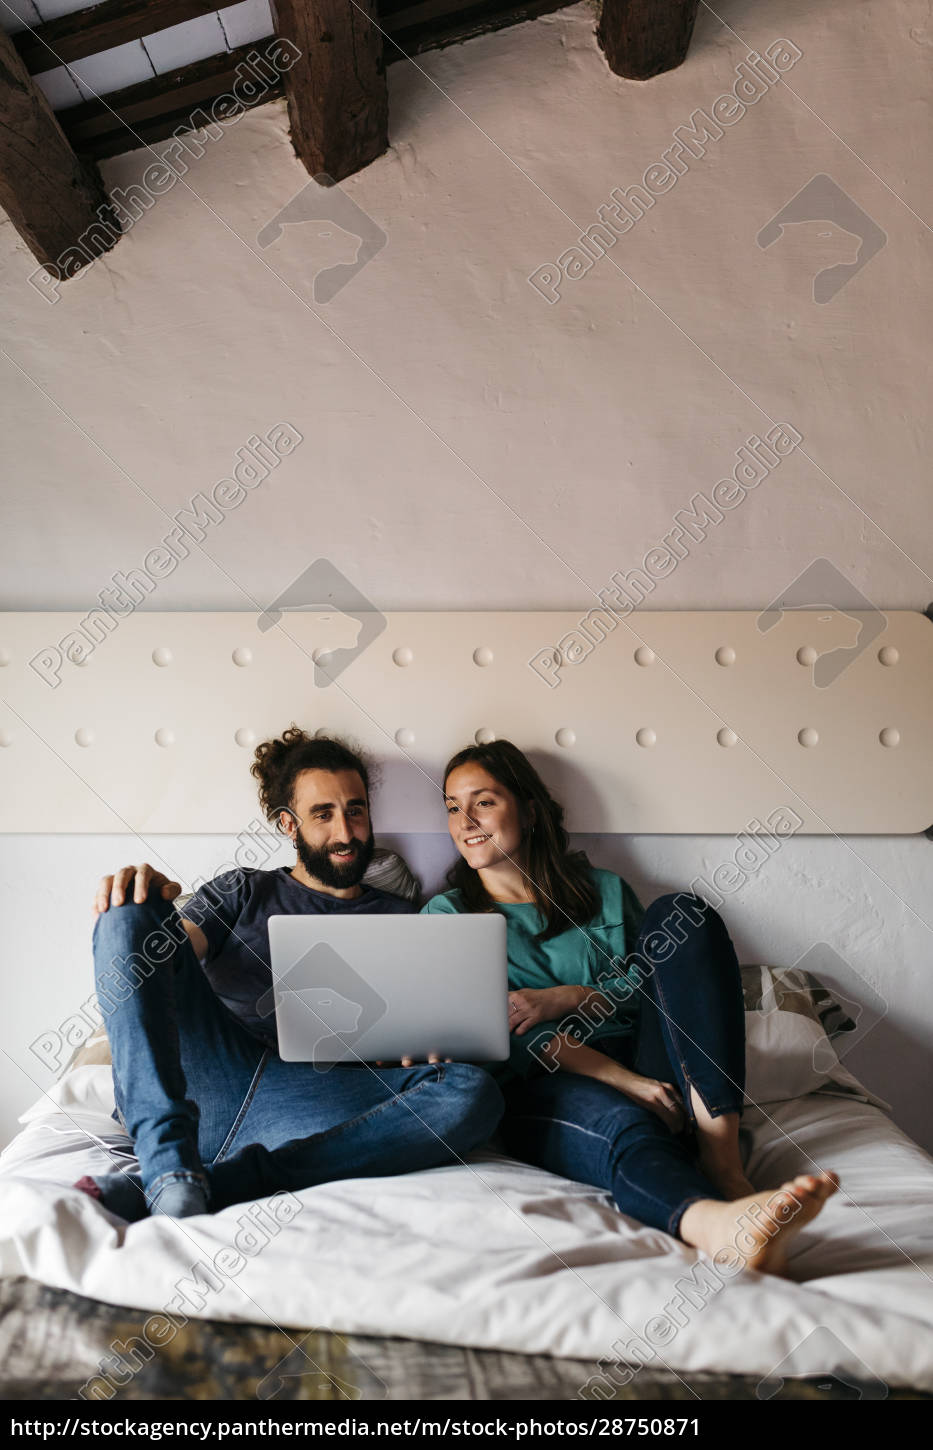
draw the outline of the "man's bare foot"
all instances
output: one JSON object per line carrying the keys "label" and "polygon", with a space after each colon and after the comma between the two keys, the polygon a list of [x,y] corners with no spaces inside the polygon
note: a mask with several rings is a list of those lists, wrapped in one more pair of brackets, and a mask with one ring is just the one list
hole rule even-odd
{"label": "man's bare foot", "polygon": [[771,1192],[757,1192],[725,1202],[705,1198],[689,1206],[682,1216],[679,1231],[684,1241],[713,1257],[721,1250],[736,1253],[744,1260],[744,1267],[779,1276],[785,1276],[788,1247],[794,1234],[817,1215],[825,1202],[839,1187],[839,1177],[834,1173],[801,1174]]}

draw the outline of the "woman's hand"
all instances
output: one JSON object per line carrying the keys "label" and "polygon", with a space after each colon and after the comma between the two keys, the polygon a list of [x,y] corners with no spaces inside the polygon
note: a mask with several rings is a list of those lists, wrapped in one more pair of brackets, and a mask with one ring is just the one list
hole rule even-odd
{"label": "woman's hand", "polygon": [[605,1053],[582,1044],[563,1032],[557,1032],[545,1045],[543,1052],[557,1068],[592,1078],[611,1087],[652,1112],[676,1135],[687,1125],[687,1114],[678,1088],[672,1083],[651,1078],[639,1074]]}
{"label": "woman's hand", "polygon": [[561,985],[543,989],[520,989],[509,993],[509,1029],[517,1036],[522,1035],[538,1023],[544,1021],[556,1021],[579,1006],[586,989],[581,986]]}
{"label": "woman's hand", "polygon": [[686,1125],[687,1117],[681,1094],[675,1085],[649,1078],[620,1067],[618,1077],[614,1085],[629,1098],[652,1111],[675,1134],[680,1133]]}

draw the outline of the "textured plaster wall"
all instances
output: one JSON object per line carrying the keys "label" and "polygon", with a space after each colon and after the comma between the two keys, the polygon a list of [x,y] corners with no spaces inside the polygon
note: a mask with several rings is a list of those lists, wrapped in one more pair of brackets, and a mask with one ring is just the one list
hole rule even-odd
{"label": "textured plaster wall", "polygon": [[[924,608],[933,597],[924,359],[929,331],[930,73],[933,33],[925,0],[726,0],[701,12],[687,64],[644,85],[612,77],[596,47],[588,5],[390,68],[391,150],[341,188],[360,211],[292,224],[263,249],[256,237],[308,182],[289,149],[283,106],[268,104],[226,127],[117,245],[49,305],[13,227],[0,221],[4,608],[89,609],[117,573],[139,567],[193,496],[229,473],[246,439],[286,420],[305,435],[302,445],[151,592],[146,608],[245,609],[269,602],[316,557],[327,557],[381,609],[581,609],[670,532],[676,512],[731,473],[739,447],[777,422],[790,422],[804,441],[774,476],[716,523],[652,592],[652,609],[761,609],[821,556],[831,560],[831,579],[884,608]],[[742,961],[794,962],[812,950],[867,1013],[849,1064],[893,1103],[897,1121],[933,1149],[929,1123],[933,845],[922,838],[793,839],[722,907]],[[27,1045],[78,1007],[90,992],[88,896],[100,872],[141,857],[185,879],[209,873],[232,854],[205,819],[201,838],[55,838],[54,803],[40,803],[27,835],[0,841],[5,1016],[0,1063],[4,1136],[52,1076]],[[626,873],[645,901],[727,861],[735,847],[720,837],[588,840],[595,860]],[[801,55],[664,188],[662,156],[695,112],[731,92],[743,61],[784,37]],[[654,202],[605,256],[573,278],[575,239],[653,166]],[[814,301],[814,276],[856,255],[851,219],[879,249],[828,302]],[[815,176],[824,217],[791,223],[767,249],[756,237]],[[438,882],[448,849],[444,837],[398,840],[430,886]],[[328,302],[314,294],[329,266],[354,260],[363,235],[375,254]],[[137,184],[153,158],[138,150],[103,165],[109,187]]]}

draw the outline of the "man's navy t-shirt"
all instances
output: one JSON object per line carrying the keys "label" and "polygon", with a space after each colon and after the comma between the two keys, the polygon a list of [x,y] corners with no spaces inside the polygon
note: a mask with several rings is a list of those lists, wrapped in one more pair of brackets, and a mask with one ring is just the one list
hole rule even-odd
{"label": "man's navy t-shirt", "polygon": [[257,1002],[273,988],[267,919],[273,915],[347,912],[370,914],[414,914],[418,908],[412,901],[366,885],[357,898],[343,899],[309,888],[296,880],[287,866],[269,870],[246,868],[224,872],[200,888],[185,905],[180,914],[200,927],[209,943],[203,970],[212,988],[226,1008],[248,1032],[273,1049],[277,1047],[274,1012],[262,1016],[257,1010]]}

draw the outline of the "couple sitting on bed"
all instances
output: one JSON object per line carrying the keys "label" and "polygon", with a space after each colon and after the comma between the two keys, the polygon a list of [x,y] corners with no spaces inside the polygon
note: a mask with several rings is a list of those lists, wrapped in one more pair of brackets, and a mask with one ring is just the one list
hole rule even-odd
{"label": "couple sitting on bed", "polygon": [[739,967],[726,927],[716,911],[694,894],[662,896],[645,911],[627,883],[570,850],[561,809],[521,750],[505,740],[464,749],[450,761],[442,782],[450,833],[459,853],[448,891],[429,900],[424,912],[500,911],[507,918],[512,1054],[500,1068],[455,1062],[341,1063],[324,1072],[278,1057],[270,996],[268,916],[296,912],[415,912],[414,903],[363,883],[374,849],[366,765],[343,744],[292,728],[257,747],[252,768],[264,811],[290,838],[298,854],[295,868],[225,871],[197,891],[179,916],[171,904],[182,888],[144,864],[102,879],[95,901],[94,955],[97,992],[110,1040],[117,1114],[135,1143],[140,1175],[113,1173],[77,1184],[126,1221],[154,1214],[182,1217],[341,1178],[386,1175],[456,1163],[499,1129],[510,1155],[609,1191],[620,1210],[712,1255],[741,1242],[746,1266],[781,1275],[791,1233],[812,1219],[839,1183],[834,1173],[803,1174],[765,1196],[745,1178],[738,1145],[745,1067],[744,1012]]}

